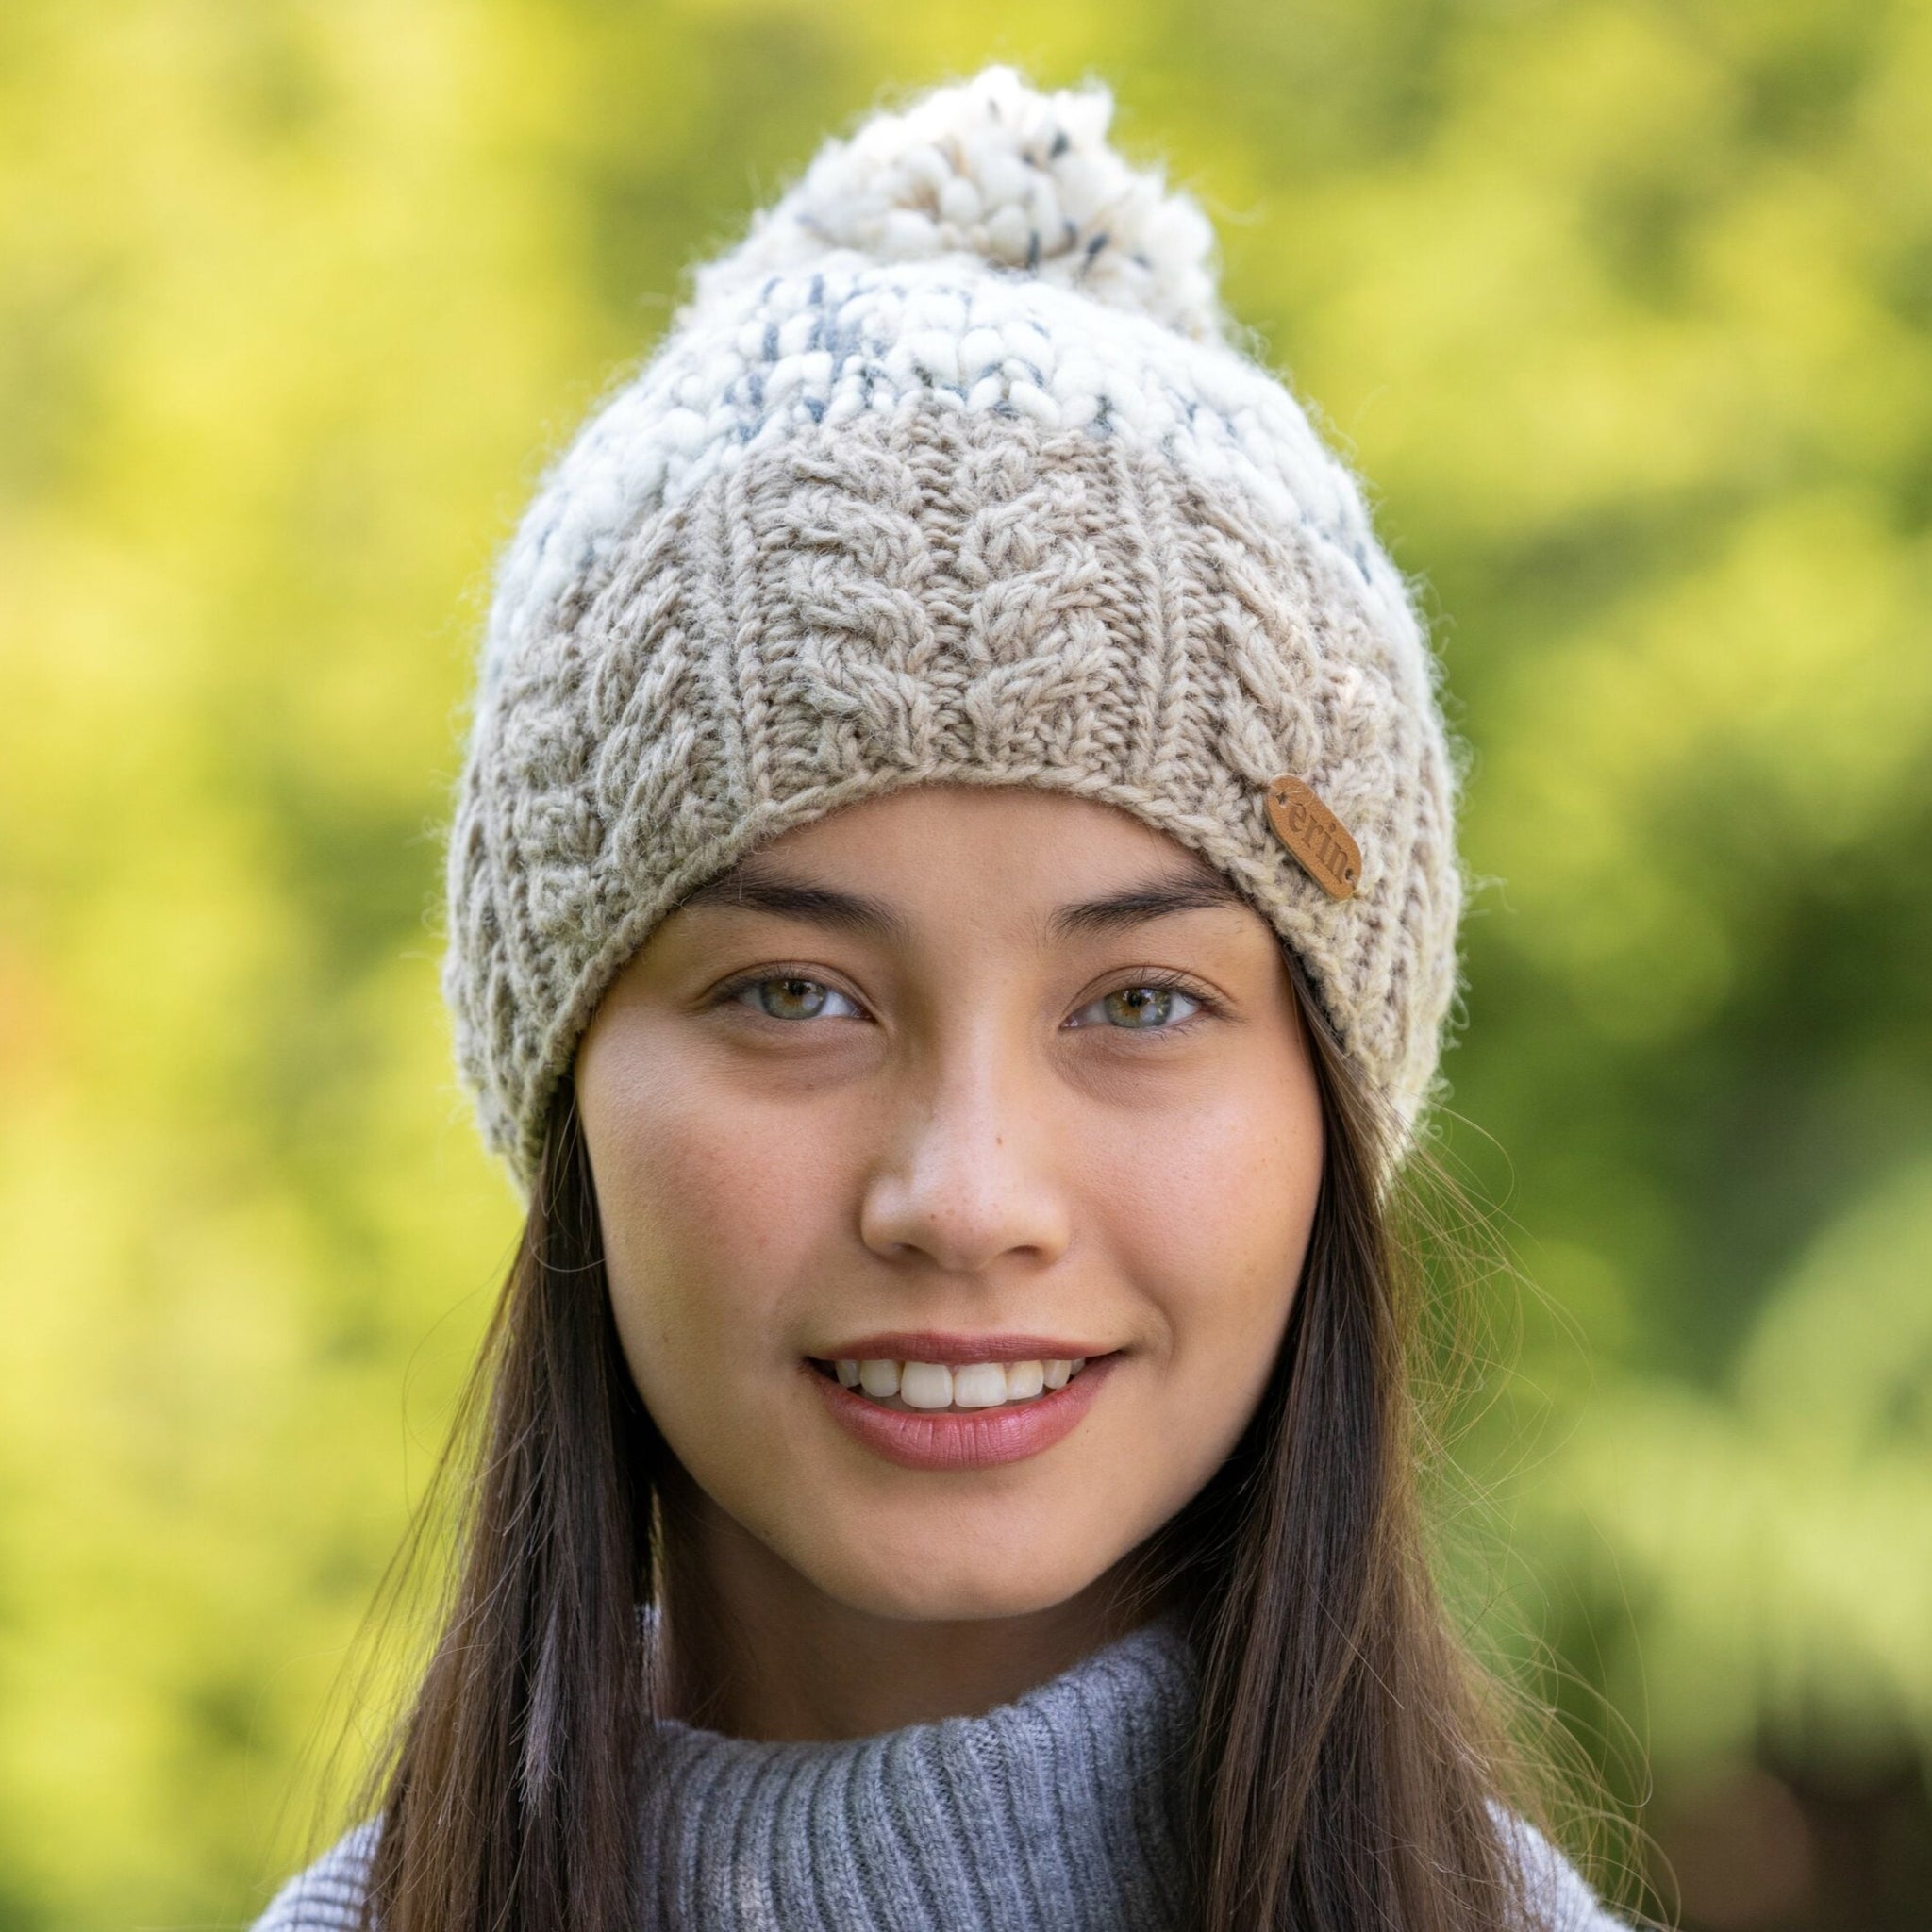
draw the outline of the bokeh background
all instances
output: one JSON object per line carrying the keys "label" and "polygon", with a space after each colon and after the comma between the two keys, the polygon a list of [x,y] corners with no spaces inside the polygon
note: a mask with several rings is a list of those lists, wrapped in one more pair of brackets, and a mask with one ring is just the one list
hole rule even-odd
{"label": "bokeh background", "polygon": [[1478,1603],[1652,1837],[1653,1904],[1712,1932],[1905,1932],[1932,1911],[1932,68],[1926,0],[5,0],[0,68],[0,1929],[241,1924],[301,1850],[328,1689],[432,1455],[511,1241],[515,1206],[469,1132],[435,990],[438,843],[489,566],[546,458],[664,326],[685,266],[880,96],[1008,57],[1046,81],[1109,80],[1128,150],[1164,158],[1221,222],[1228,297],[1373,483],[1388,541],[1423,586],[1473,761],[1465,841],[1480,891],[1447,1144],[1532,1285],[1495,1280],[1494,1327],[1514,1355],[1462,1443],[1496,1568]]}

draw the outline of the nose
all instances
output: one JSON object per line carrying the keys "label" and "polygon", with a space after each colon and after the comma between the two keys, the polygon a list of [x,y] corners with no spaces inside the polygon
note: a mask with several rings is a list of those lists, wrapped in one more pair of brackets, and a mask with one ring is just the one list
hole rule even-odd
{"label": "nose", "polygon": [[948,1275],[983,1275],[1007,1260],[1030,1272],[1047,1266],[1066,1252],[1072,1237],[1071,1208],[1050,1153],[1054,1137],[1043,1114],[1042,1097],[1021,1067],[985,1048],[962,1053],[891,1102],[885,1150],[867,1180],[860,1209],[860,1236],[872,1252],[897,1261],[919,1256]]}

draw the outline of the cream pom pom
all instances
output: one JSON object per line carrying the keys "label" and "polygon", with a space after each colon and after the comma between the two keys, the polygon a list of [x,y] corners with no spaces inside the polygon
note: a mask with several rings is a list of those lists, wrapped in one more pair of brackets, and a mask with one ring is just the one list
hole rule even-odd
{"label": "cream pom pom", "polygon": [[767,275],[797,271],[838,250],[882,261],[913,261],[963,252],[1005,270],[1075,288],[1096,300],[1144,313],[1191,339],[1221,340],[1212,227],[1196,204],[1151,171],[1131,167],[1106,140],[1114,103],[1104,87],[1043,94],[1008,66],[991,66],[968,82],[935,90],[902,112],[875,114],[850,140],[827,143],[794,188],[757,218],[744,242],[697,275],[698,304]]}

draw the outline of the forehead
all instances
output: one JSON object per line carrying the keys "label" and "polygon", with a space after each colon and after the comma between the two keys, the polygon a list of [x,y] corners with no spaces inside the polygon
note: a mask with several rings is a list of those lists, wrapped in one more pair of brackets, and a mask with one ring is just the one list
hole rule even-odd
{"label": "forehead", "polygon": [[1205,857],[1123,807],[1033,784],[929,782],[905,786],[829,811],[760,842],[740,864],[782,872],[808,860],[815,870],[836,871],[856,883],[859,874],[920,876],[942,858],[955,880],[981,873],[996,876],[1008,887],[1023,886],[1036,875],[1051,881],[1074,869],[1158,870],[1219,882],[1224,875]]}

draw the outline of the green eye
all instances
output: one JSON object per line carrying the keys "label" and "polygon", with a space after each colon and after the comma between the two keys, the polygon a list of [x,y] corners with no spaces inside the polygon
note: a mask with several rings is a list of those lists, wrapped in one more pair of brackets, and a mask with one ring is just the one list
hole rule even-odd
{"label": "green eye", "polygon": [[1095,1001],[1074,1017],[1074,1025],[1107,1024],[1124,1030],[1157,1031],[1169,1030],[1200,1010],[1203,1004],[1177,987],[1149,984],[1122,987]]}
{"label": "green eye", "polygon": [[[858,1014],[856,1006],[843,994],[819,981],[802,975],[781,974],[746,982],[731,997],[747,1002],[765,1016],[786,1021],[811,1020],[834,1012],[841,1017]],[[843,1002],[842,1012],[833,1008],[833,1002]]]}
{"label": "green eye", "polygon": [[1136,1030],[1157,1029],[1167,1025],[1174,1016],[1177,995],[1171,988],[1131,987],[1110,993],[1101,1002],[1110,1023]]}

